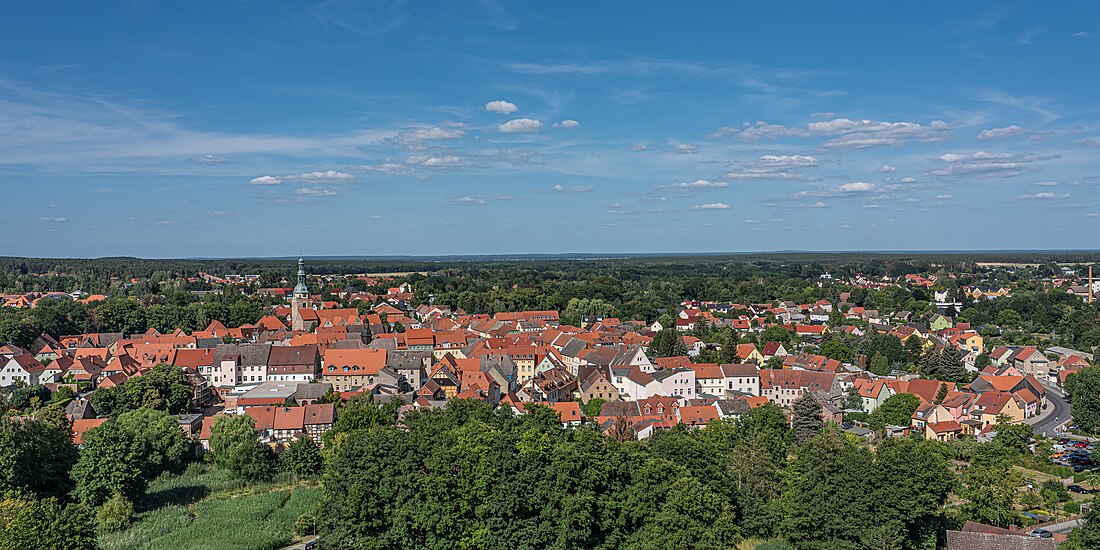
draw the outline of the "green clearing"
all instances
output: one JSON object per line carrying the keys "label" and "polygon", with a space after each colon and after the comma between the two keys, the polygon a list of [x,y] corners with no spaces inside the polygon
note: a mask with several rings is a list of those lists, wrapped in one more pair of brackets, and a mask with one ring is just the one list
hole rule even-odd
{"label": "green clearing", "polygon": [[321,496],[321,488],[317,485],[281,477],[270,483],[248,484],[235,479],[227,472],[203,465],[192,465],[184,474],[163,476],[151,484],[146,496],[139,504],[141,512],[133,525],[122,532],[101,535],[99,541],[103,550],[161,549],[166,548],[268,550],[281,548],[292,543],[292,528],[297,517],[313,510]]}

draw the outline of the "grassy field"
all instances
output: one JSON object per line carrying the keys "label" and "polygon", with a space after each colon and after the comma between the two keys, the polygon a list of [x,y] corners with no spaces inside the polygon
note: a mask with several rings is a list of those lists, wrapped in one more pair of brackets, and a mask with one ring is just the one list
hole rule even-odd
{"label": "grassy field", "polygon": [[313,510],[322,495],[318,485],[284,479],[262,484],[246,484],[232,478],[227,472],[196,464],[183,474],[163,476],[151,485],[144,500],[139,503],[140,515],[128,530],[101,536],[99,543],[104,550],[159,549],[163,548],[268,550],[281,548],[291,543],[293,525],[297,517]]}

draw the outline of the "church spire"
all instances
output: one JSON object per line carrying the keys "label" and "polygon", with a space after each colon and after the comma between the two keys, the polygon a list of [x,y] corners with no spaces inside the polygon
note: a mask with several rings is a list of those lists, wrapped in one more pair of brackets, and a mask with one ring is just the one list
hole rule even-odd
{"label": "church spire", "polygon": [[309,292],[306,282],[306,274],[304,264],[304,258],[300,257],[298,261],[297,284],[292,293],[297,297],[308,298]]}

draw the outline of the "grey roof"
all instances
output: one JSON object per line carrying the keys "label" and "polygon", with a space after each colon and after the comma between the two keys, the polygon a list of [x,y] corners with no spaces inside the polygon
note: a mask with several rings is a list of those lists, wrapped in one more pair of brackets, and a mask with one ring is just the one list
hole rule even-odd
{"label": "grey roof", "polygon": [[223,343],[221,338],[212,337],[210,338],[196,338],[196,347],[202,349],[210,349],[215,348],[219,345]]}
{"label": "grey roof", "polygon": [[410,351],[404,349],[399,351],[388,351],[387,356],[386,365],[396,370],[410,370],[424,368],[426,359],[430,365],[432,356],[432,352],[424,350]]}
{"label": "grey roof", "polygon": [[1093,358],[1093,354],[1074,350],[1069,348],[1058,346],[1055,346],[1046,348],[1046,353],[1050,353],[1058,355],[1061,357],[1066,357],[1072,355],[1076,355],[1091,361]]}
{"label": "grey roof", "polygon": [[1017,534],[1000,534],[973,532],[954,531],[948,530],[947,535],[947,550],[1054,550],[1057,546],[1052,538],[1033,538],[1023,533]]}
{"label": "grey roof", "polygon": [[640,416],[640,410],[637,401],[607,401],[603,405],[599,416]]}
{"label": "grey roof", "polygon": [[220,344],[215,349],[214,360],[215,364],[219,363],[226,357],[232,355],[240,355],[240,365],[259,366],[267,366],[271,344]]}
{"label": "grey roof", "polygon": [[561,351],[562,355],[572,357],[576,357],[579,352],[587,347],[587,342],[577,338],[571,338],[563,347]]}
{"label": "grey roof", "polygon": [[298,386],[303,383],[290,381],[268,381],[260,384],[241,395],[240,399],[271,398],[286,399],[295,396]]}
{"label": "grey roof", "polygon": [[718,399],[716,403],[723,416],[739,416],[746,413],[749,409],[748,403],[742,399]]}
{"label": "grey roof", "polygon": [[317,399],[326,394],[333,387],[328,383],[299,383],[297,390],[293,393],[296,400],[312,400]]}
{"label": "grey roof", "polygon": [[388,351],[396,351],[396,340],[389,338],[385,338],[383,339],[375,339],[371,341],[367,347],[371,349],[385,349]]}

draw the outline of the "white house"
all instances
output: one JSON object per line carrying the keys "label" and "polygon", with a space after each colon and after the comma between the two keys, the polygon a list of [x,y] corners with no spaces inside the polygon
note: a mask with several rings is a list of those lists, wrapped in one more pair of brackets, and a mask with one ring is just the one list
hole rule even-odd
{"label": "white house", "polygon": [[19,381],[29,386],[37,385],[39,382],[40,375],[46,368],[32,356],[27,354],[21,354],[12,357],[3,363],[3,367],[0,371],[0,387],[5,386],[9,386]]}
{"label": "white house", "polygon": [[761,395],[759,369],[754,365],[750,363],[744,363],[742,364],[727,364],[721,365],[723,379],[724,389],[730,392],[738,392],[744,394],[755,396]]}

